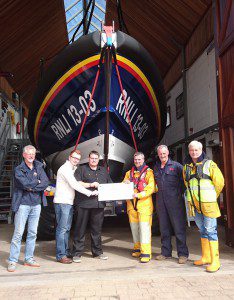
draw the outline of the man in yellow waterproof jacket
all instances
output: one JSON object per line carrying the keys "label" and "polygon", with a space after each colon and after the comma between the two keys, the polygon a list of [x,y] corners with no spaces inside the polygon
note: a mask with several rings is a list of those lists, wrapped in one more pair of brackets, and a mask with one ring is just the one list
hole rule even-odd
{"label": "man in yellow waterproof jacket", "polygon": [[139,258],[142,263],[146,263],[150,261],[151,257],[151,232],[152,218],[153,208],[152,195],[155,190],[155,184],[153,172],[144,162],[144,154],[141,152],[136,152],[134,155],[134,164],[133,168],[126,173],[124,180],[125,184],[126,183],[134,182],[134,200],[127,200],[127,210],[129,218],[130,225],[132,233],[134,245],[132,256]]}
{"label": "man in yellow waterproof jacket", "polygon": [[207,272],[214,272],[218,271],[220,267],[217,228],[217,218],[221,215],[217,200],[218,197],[224,186],[224,179],[222,174],[216,163],[208,159],[202,149],[202,144],[197,141],[192,141],[188,146],[189,152],[189,156],[186,158],[183,173],[185,184],[187,188],[186,192],[186,196],[188,203],[190,216],[195,216],[196,225],[198,226],[201,238],[202,256],[200,260],[194,261],[194,265],[199,266],[209,264],[206,269]]}

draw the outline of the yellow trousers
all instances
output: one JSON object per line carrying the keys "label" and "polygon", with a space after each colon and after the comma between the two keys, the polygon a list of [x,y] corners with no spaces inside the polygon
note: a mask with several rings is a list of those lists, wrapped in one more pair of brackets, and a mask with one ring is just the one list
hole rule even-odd
{"label": "yellow trousers", "polygon": [[147,256],[151,257],[151,233],[152,219],[152,215],[146,215],[142,213],[140,213],[133,209],[128,211],[129,221],[133,238],[134,246],[134,250],[140,250],[141,254],[142,257]]}

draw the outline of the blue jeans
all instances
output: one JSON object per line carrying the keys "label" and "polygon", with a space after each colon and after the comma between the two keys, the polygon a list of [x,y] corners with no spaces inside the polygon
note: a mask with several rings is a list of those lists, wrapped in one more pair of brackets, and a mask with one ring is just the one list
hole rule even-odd
{"label": "blue jeans", "polygon": [[56,203],[54,204],[55,210],[57,224],[56,231],[56,259],[58,260],[65,256],[69,255],[69,238],[73,215],[73,206],[68,204],[60,204]]}
{"label": "blue jeans", "polygon": [[217,219],[204,216],[203,214],[199,213],[196,210],[195,215],[195,220],[196,224],[199,229],[200,234],[201,238],[205,238],[209,240],[210,241],[216,241],[218,240],[217,231]]}
{"label": "blue jeans", "polygon": [[18,262],[20,251],[21,246],[22,236],[24,232],[26,223],[28,220],[28,225],[26,242],[25,249],[25,261],[30,261],[33,257],[35,246],[36,239],[37,235],[37,231],[39,220],[41,209],[41,205],[32,206],[26,205],[20,205],[19,209],[15,215],[14,221],[15,227],[14,232],[11,243],[9,261],[14,262]]}

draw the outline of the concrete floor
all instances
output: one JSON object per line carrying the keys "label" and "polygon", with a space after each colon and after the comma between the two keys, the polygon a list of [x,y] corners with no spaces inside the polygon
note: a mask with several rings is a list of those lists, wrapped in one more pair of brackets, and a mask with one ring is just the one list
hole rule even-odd
{"label": "concrete floor", "polygon": [[[189,262],[185,265],[178,265],[176,251],[172,252],[174,259],[161,262],[152,259],[148,264],[141,264],[138,260],[131,257],[130,252],[132,247],[131,234],[127,223],[114,218],[111,222],[107,220],[104,225],[103,232],[103,250],[110,258],[106,261],[93,259],[89,250],[89,238],[86,243],[86,251],[80,264],[63,265],[55,261],[55,241],[40,241],[36,242],[35,258],[41,264],[41,268],[32,268],[23,266],[24,243],[23,244],[19,263],[16,272],[10,273],[6,271],[10,242],[14,225],[0,224],[0,299],[99,299],[186,299],[192,297],[196,299],[234,299],[234,249],[224,245],[224,228],[219,228],[221,260],[222,268],[216,273],[210,274],[205,271],[205,267],[193,267],[192,260],[200,258],[200,249],[199,234],[195,225],[189,228],[187,234],[190,253]],[[154,235],[152,240],[153,250],[153,258],[160,253],[160,237]]]}

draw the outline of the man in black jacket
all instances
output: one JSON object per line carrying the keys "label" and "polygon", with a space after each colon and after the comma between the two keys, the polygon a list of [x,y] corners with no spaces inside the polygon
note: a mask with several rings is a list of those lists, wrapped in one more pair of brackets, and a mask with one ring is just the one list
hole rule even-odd
{"label": "man in black jacket", "polygon": [[[88,221],[90,225],[91,243],[91,251],[94,258],[98,258],[104,260],[109,258],[103,254],[101,240],[101,233],[104,216],[104,212],[105,202],[98,202],[98,196],[92,196],[88,197],[84,194],[76,193],[74,204],[76,215],[76,221],[74,230],[73,247],[73,262],[80,263],[82,254],[84,249],[85,237],[86,229]],[[112,181],[105,167],[98,166],[100,154],[96,151],[91,151],[89,155],[89,163],[78,168],[75,174],[76,180],[82,182],[86,188],[90,188],[92,183],[92,190],[98,186],[98,184],[111,183]]]}

